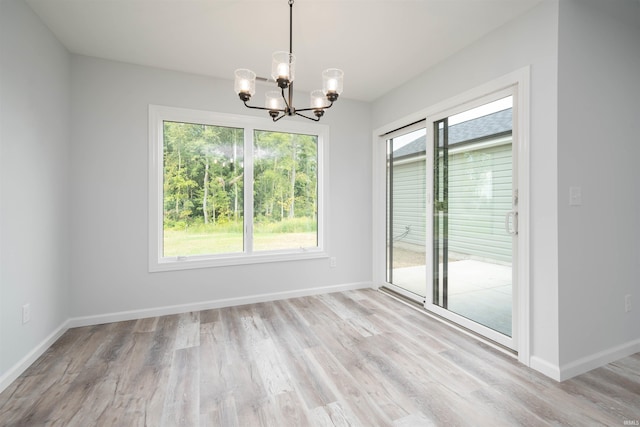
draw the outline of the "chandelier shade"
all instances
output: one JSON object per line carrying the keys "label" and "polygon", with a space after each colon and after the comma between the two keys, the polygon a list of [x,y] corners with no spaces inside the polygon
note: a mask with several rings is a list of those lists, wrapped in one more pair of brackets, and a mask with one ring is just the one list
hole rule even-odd
{"label": "chandelier shade", "polygon": [[323,92],[327,97],[336,95],[336,97],[341,94],[343,90],[343,78],[344,74],[343,71],[335,68],[325,70],[322,74],[323,82]]}
{"label": "chandelier shade", "polygon": [[274,81],[286,80],[290,83],[292,83],[295,77],[295,55],[289,52],[279,51],[272,54],[272,68],[271,75]]}
{"label": "chandelier shade", "polygon": [[[252,71],[247,69],[236,69],[235,74],[234,90],[247,108],[264,110],[268,111],[274,122],[286,116],[300,116],[317,122],[324,114],[325,110],[331,107],[341,94],[343,90],[343,71],[336,68],[327,69],[322,74],[323,89],[312,91],[310,97],[310,107],[297,109],[293,105],[293,84],[295,77],[296,58],[292,51],[293,29],[293,8],[294,0],[288,0],[290,11],[289,39],[290,43],[289,51],[277,51],[272,55],[271,76],[279,90],[265,92],[265,107],[252,106],[248,104],[255,91],[256,74]],[[315,117],[310,117],[302,112],[313,112]]]}
{"label": "chandelier shade", "polygon": [[235,71],[235,80],[234,87],[235,91],[240,97],[242,99],[246,98],[248,101],[255,93],[255,85],[256,75],[253,71],[246,69],[239,69]]}
{"label": "chandelier shade", "polygon": [[284,99],[282,97],[281,92],[273,90],[275,91],[267,91],[265,94],[265,107],[271,111],[276,111],[283,110],[285,107]]}
{"label": "chandelier shade", "polygon": [[312,108],[326,108],[328,107],[328,103],[325,94],[322,90],[315,90],[311,92],[310,96],[310,100],[311,100],[310,104]]}

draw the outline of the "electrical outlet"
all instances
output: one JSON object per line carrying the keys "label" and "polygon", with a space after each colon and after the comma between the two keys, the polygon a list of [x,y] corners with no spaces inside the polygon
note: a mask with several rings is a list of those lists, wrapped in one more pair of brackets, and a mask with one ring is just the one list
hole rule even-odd
{"label": "electrical outlet", "polygon": [[631,295],[629,294],[630,295],[625,295],[625,312],[630,312],[632,308],[631,307]]}
{"label": "electrical outlet", "polygon": [[570,192],[569,203],[570,206],[578,206],[582,205],[582,198],[581,187],[577,186],[575,187],[570,187],[569,192]]}
{"label": "electrical outlet", "polygon": [[337,262],[336,257],[331,257],[330,260],[330,267],[333,268],[337,267]]}
{"label": "electrical outlet", "polygon": [[25,324],[29,322],[30,320],[31,314],[30,309],[30,305],[29,303],[22,305],[22,323]]}

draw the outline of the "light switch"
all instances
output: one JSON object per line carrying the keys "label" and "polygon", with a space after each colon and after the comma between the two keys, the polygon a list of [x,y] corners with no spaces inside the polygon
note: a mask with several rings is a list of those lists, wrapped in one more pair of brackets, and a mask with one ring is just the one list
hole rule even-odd
{"label": "light switch", "polygon": [[582,205],[582,200],[581,187],[570,187],[570,192],[569,205],[572,206],[578,206]]}

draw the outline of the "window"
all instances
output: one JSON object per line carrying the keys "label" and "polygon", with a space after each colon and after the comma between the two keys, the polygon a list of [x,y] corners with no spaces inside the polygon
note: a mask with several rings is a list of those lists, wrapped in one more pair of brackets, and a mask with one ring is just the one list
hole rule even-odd
{"label": "window", "polygon": [[328,142],[328,128],[322,125],[296,122],[274,124],[271,120],[150,105],[149,110],[149,255],[149,271],[158,271],[322,257],[326,256],[323,219],[326,202],[323,192],[327,165],[325,152]]}

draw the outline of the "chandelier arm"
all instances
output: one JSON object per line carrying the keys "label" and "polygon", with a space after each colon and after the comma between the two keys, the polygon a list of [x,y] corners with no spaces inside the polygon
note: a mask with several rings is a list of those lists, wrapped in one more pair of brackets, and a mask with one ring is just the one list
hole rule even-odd
{"label": "chandelier arm", "polygon": [[320,121],[320,117],[313,118],[299,113],[300,110],[296,110],[294,114],[304,118],[317,122]]}
{"label": "chandelier arm", "polygon": [[310,111],[319,110],[323,110],[323,111],[329,108],[333,105],[333,102],[331,102],[328,106],[317,108],[312,107],[308,108],[300,109],[296,109],[296,112],[303,111]]}
{"label": "chandelier arm", "polygon": [[283,109],[274,109],[263,107],[248,105],[246,100],[244,103],[245,107],[252,109],[255,109],[269,111],[276,111],[284,113],[287,111]]}

